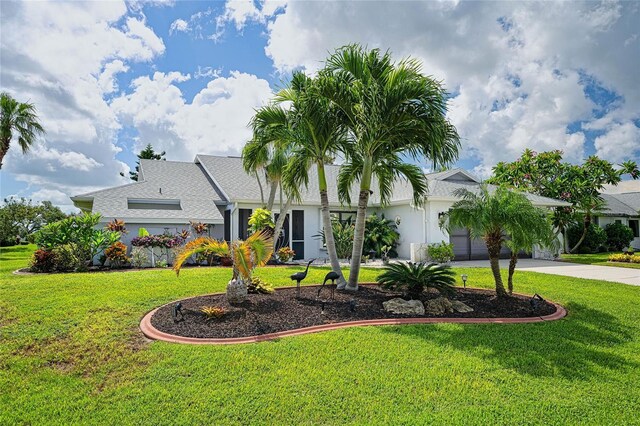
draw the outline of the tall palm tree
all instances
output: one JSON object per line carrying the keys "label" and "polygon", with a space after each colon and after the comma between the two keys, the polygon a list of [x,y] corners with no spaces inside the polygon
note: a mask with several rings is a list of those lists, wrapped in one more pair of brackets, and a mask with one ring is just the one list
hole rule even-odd
{"label": "tall palm tree", "polygon": [[350,204],[350,192],[353,185],[359,182],[359,191],[352,259],[347,290],[357,290],[364,236],[367,205],[376,179],[380,200],[383,205],[389,202],[393,189],[394,181],[405,178],[413,187],[413,201],[416,206],[422,205],[428,190],[427,181],[420,167],[407,161],[429,160],[435,167],[449,164],[457,159],[459,148],[459,139],[456,129],[445,117],[447,103],[446,92],[440,83],[422,74],[419,62],[409,58],[393,64],[389,51],[383,54],[377,49],[367,50],[358,45],[348,45],[336,51],[328,60],[325,67],[321,72],[322,92],[339,110],[344,124],[348,129],[350,143],[342,150],[346,161],[339,175],[338,187],[341,199]]}
{"label": "tall palm tree", "polygon": [[508,235],[517,238],[516,245],[525,244],[523,235],[532,227],[537,226],[535,220],[544,220],[523,194],[500,187],[490,189],[487,185],[481,185],[477,193],[463,188],[454,191],[455,196],[461,199],[453,204],[446,216],[444,225],[450,233],[453,228],[468,228],[472,237],[484,239],[489,255],[491,268],[494,278],[497,297],[508,297],[500,272],[499,259],[500,253]]}
{"label": "tall palm tree", "polygon": [[20,103],[5,91],[0,94],[0,168],[1,170],[3,160],[10,146],[15,131],[17,135],[17,141],[23,152],[26,153],[35,141],[37,136],[45,133],[43,128],[39,122],[35,106],[31,103]]}

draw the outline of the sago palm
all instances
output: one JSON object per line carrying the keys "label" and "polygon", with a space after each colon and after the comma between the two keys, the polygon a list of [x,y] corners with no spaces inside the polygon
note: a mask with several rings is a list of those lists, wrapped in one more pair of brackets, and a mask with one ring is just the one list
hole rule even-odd
{"label": "sago palm", "polygon": [[451,295],[455,292],[454,288],[455,282],[455,273],[449,266],[445,265],[405,262],[394,262],[384,267],[383,273],[378,276],[377,282],[385,288],[405,291],[408,296],[413,299],[418,299],[425,289],[431,288],[435,289],[444,295]]}
{"label": "sago palm", "polygon": [[413,59],[404,59],[397,63],[392,62],[390,53],[382,53],[377,49],[367,50],[358,45],[349,45],[338,50],[328,60],[325,68],[320,72],[321,91],[339,110],[344,126],[348,128],[349,143],[343,150],[345,163],[340,172],[338,186],[341,199],[350,204],[350,192],[353,184],[359,184],[354,244],[348,286],[349,290],[357,290],[364,237],[366,210],[376,178],[381,204],[389,203],[395,181],[405,179],[411,184],[413,191],[413,205],[422,205],[427,192],[427,181],[420,167],[408,161],[428,160],[436,167],[449,164],[457,159],[459,148],[459,139],[456,129],[446,118],[447,93],[440,83],[422,74],[419,62]]}
{"label": "sago palm", "polygon": [[44,130],[40,123],[37,115],[35,106],[31,103],[20,103],[5,91],[0,94],[0,168],[1,170],[3,160],[9,148],[13,137],[17,135],[17,142],[25,154],[33,144],[38,136],[44,134]]}

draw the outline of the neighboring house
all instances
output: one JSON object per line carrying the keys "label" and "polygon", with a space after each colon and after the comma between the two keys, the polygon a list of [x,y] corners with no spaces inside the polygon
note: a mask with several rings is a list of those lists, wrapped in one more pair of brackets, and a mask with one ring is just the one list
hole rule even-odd
{"label": "neighboring house", "polygon": [[633,231],[635,239],[631,242],[631,246],[636,249],[640,249],[640,192],[629,192],[627,193],[606,193],[600,194],[607,206],[604,209],[596,213],[594,220],[595,223],[604,228],[608,224],[616,222],[629,226]]}
{"label": "neighboring house", "polygon": [[[248,233],[248,220],[253,210],[262,206],[260,187],[255,177],[244,172],[240,157],[197,155],[193,163],[149,160],[140,160],[140,178],[138,182],[72,197],[74,204],[83,211],[100,213],[105,223],[113,218],[124,219],[130,232],[123,240],[127,244],[141,226],[151,233],[174,232],[189,228],[190,220],[209,224],[209,236],[227,241],[246,238]],[[381,208],[379,196],[375,190],[370,200],[370,213],[382,214],[396,222],[400,236],[398,251],[400,258],[422,258],[425,245],[444,241],[453,242],[457,260],[489,258],[483,241],[471,239],[466,230],[455,231],[450,236],[440,228],[440,220],[456,200],[454,193],[457,188],[477,189],[481,181],[462,168],[444,172],[427,174],[429,185],[429,194],[423,207],[413,208],[411,187],[407,181],[397,181],[388,207]],[[316,169],[312,167],[308,189],[302,191],[302,202],[292,206],[279,241],[279,245],[289,245],[296,253],[296,258],[328,258],[322,242],[317,236],[322,226]],[[340,205],[335,186],[330,186],[328,191],[331,214],[338,220],[355,219],[356,207]],[[535,206],[553,207],[570,205],[562,201],[526,194]],[[327,166],[327,182],[336,182],[340,166]],[[358,191],[354,186],[351,197],[353,203],[357,202]],[[262,181],[265,197],[268,197],[268,185]],[[277,199],[273,211],[278,214],[279,203]]]}

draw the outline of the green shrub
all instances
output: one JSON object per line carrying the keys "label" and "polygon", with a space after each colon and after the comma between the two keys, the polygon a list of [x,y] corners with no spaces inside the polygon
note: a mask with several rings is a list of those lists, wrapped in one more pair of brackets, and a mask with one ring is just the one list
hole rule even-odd
{"label": "green shrub", "polygon": [[445,295],[450,295],[454,293],[455,273],[448,265],[444,265],[407,262],[393,262],[383,268],[383,273],[378,276],[377,281],[384,288],[403,291],[408,296],[412,299],[418,299],[425,289],[432,288]]}
{"label": "green shrub", "polygon": [[[577,249],[577,253],[596,253],[606,245],[607,235],[604,230],[597,225],[591,223],[587,231],[586,237],[582,243]],[[573,248],[580,238],[583,231],[583,224],[578,224],[569,228],[567,234],[570,248]]]}
{"label": "green shrub", "polygon": [[286,263],[290,260],[295,256],[295,253],[290,247],[286,246],[285,247],[281,247],[277,252],[277,256],[279,260]]}
{"label": "green shrub", "polygon": [[248,222],[250,232],[253,233],[261,231],[265,229],[275,229],[275,223],[273,222],[272,215],[271,211],[265,208],[258,208],[252,212]]}
{"label": "green shrub", "polygon": [[272,286],[260,278],[256,277],[252,277],[248,285],[247,284],[248,293],[253,294],[270,294],[274,292],[274,290]]}
{"label": "green shrub", "polygon": [[633,231],[630,227],[621,223],[611,223],[606,225],[604,229],[607,237],[607,244],[610,250],[620,251],[624,248],[628,247],[631,242],[634,238]]}
{"label": "green shrub", "polygon": [[142,247],[133,247],[131,253],[131,263],[133,267],[137,268],[141,268],[145,266],[149,261],[149,257],[146,249]]}
{"label": "green shrub", "polygon": [[454,257],[453,244],[443,241],[440,243],[429,244],[427,248],[427,253],[429,258],[433,261],[439,263],[446,263],[451,261]]}
{"label": "green shrub", "polygon": [[87,271],[87,256],[86,252],[79,248],[77,244],[73,243],[68,243],[57,246],[53,250],[56,260],[55,270],[62,272],[81,271]]}
{"label": "green shrub", "polygon": [[363,251],[364,255],[374,251],[377,257],[383,257],[383,247],[388,247],[387,256],[393,257],[397,257],[396,249],[400,235],[397,231],[397,227],[394,221],[385,218],[383,213],[379,218],[375,213],[366,218]]}
{"label": "green shrub", "polygon": [[619,254],[613,254],[608,257],[608,261],[613,262],[637,263],[640,263],[640,255],[636,255],[627,253],[623,253]]}
{"label": "green shrub", "polygon": [[138,231],[138,237],[146,237],[150,235],[146,228],[141,227]]}
{"label": "green shrub", "polygon": [[[352,253],[354,234],[354,226],[350,220],[349,221],[341,222],[337,220],[332,220],[332,228],[335,242],[336,250],[338,258],[342,259],[351,258]],[[324,230],[321,230],[319,234],[313,236],[322,239],[323,243],[325,241]]]}
{"label": "green shrub", "polygon": [[127,255],[127,246],[121,242],[117,242],[105,249],[105,255],[107,260],[109,260],[111,268],[119,268],[129,263],[130,259]]}

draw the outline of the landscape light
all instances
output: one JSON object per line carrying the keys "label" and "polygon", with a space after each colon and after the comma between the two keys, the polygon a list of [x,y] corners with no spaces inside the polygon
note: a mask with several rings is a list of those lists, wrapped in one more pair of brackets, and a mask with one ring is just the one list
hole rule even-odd
{"label": "landscape light", "polygon": [[463,281],[463,287],[466,288],[466,282],[468,278],[469,277],[465,274],[462,274],[461,277]]}

